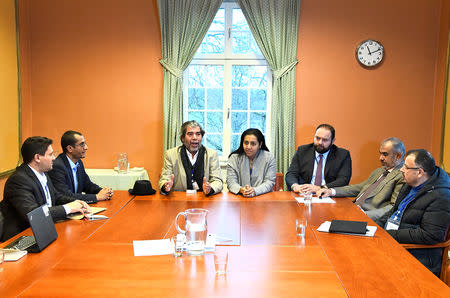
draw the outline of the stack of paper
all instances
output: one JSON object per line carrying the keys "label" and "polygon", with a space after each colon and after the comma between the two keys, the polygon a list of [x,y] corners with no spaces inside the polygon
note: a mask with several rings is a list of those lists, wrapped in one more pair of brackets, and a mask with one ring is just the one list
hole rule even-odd
{"label": "stack of paper", "polygon": [[[312,197],[312,199],[311,203],[335,203],[335,201],[329,197],[321,197],[323,198],[316,197]],[[298,197],[296,196],[295,198],[298,203],[304,203],[304,197],[298,196]]]}

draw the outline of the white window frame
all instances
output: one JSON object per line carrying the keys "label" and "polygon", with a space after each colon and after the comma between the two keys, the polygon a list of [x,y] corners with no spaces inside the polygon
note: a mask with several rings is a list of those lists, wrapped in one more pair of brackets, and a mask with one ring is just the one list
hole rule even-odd
{"label": "white window frame", "polygon": [[[266,128],[264,133],[267,145],[269,146],[271,139],[271,109],[272,87],[272,74],[266,60],[263,55],[245,54],[232,54],[232,40],[231,36],[232,20],[232,9],[240,7],[235,3],[223,3],[220,8],[224,8],[225,10],[229,10],[229,13],[225,12],[225,32],[229,32],[225,36],[225,54],[220,54],[196,55],[190,64],[207,65],[223,65],[224,69],[223,120],[223,152],[220,158],[221,165],[224,165],[228,159],[228,156],[234,148],[231,148],[231,108],[232,100],[231,96],[232,86],[232,65],[266,66],[268,71],[267,75]],[[183,75],[183,121],[188,120],[188,73],[186,70]]]}

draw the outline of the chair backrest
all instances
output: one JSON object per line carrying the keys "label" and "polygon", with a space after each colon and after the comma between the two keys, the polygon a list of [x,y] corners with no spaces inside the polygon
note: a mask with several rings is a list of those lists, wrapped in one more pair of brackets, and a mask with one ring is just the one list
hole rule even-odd
{"label": "chair backrest", "polygon": [[450,224],[447,228],[445,239],[446,246],[444,247],[443,251],[441,267],[440,278],[442,281],[446,282],[447,277],[446,276],[448,264],[449,257],[448,254],[450,243]]}
{"label": "chair backrest", "polygon": [[284,176],[283,173],[279,172],[277,172],[276,175],[275,184],[273,188],[273,191],[283,191],[284,180]]}
{"label": "chair backrest", "polygon": [[3,214],[2,213],[0,209],[0,242],[1,242],[3,230],[4,220]]}

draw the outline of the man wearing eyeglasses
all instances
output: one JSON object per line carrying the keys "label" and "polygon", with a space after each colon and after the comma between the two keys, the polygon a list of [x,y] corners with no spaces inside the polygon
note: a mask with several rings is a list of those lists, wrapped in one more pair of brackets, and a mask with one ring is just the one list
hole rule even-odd
{"label": "man wearing eyeglasses", "polygon": [[64,133],[61,138],[61,145],[63,152],[55,160],[53,166],[53,170],[48,173],[56,189],[60,192],[64,194],[89,203],[96,203],[97,201],[108,200],[113,196],[113,191],[110,187],[103,188],[92,182],[86,172],[83,163],[81,159],[85,158],[88,147],[82,134],[76,131],[69,130]]}
{"label": "man wearing eyeglasses", "polygon": [[0,203],[0,211],[4,217],[3,235],[0,235],[0,241],[4,241],[26,229],[30,226],[27,216],[27,213],[43,205],[47,205],[50,213],[54,221],[58,220],[65,219],[68,214],[78,212],[86,215],[92,211],[84,201],[76,200],[73,197],[65,196],[55,190],[46,172],[52,169],[53,160],[55,159],[53,155],[52,140],[45,137],[34,136],[26,139],[21,148],[23,162],[8,179],[5,185],[4,194],[4,198]]}
{"label": "man wearing eyeglasses", "polygon": [[[433,244],[445,241],[445,235],[450,222],[450,179],[445,171],[435,165],[435,160],[429,152],[423,149],[418,149],[409,151],[406,156],[404,165],[401,169],[406,184],[400,191],[393,208],[376,222],[381,226],[384,227],[391,236],[400,243],[427,244]],[[417,249],[409,250],[411,254],[436,275],[439,276],[441,264],[442,253],[442,249],[438,248],[436,249]]]}
{"label": "man wearing eyeglasses", "polygon": [[400,169],[403,164],[403,160],[405,153],[405,147],[402,141],[397,138],[391,137],[382,141],[379,151],[380,154],[379,159],[382,167],[376,169],[372,172],[367,180],[358,184],[339,187],[328,189],[322,189],[317,192],[317,196],[356,197],[355,204],[361,208],[372,220],[376,220],[390,210],[395,202],[399,192],[404,184],[404,181]]}

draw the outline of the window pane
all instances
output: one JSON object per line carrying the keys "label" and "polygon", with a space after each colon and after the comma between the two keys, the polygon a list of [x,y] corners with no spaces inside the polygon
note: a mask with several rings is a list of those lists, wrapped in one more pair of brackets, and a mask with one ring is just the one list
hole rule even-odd
{"label": "window pane", "polygon": [[222,54],[224,53],[225,45],[225,33],[223,32],[217,32],[211,31],[213,32],[208,32],[205,36],[199,48],[197,53],[204,54]]}
{"label": "window pane", "polygon": [[206,132],[214,133],[218,132],[222,133],[223,129],[223,113],[221,112],[207,112],[207,123],[205,128]]}
{"label": "window pane", "polygon": [[251,32],[247,22],[241,10],[242,9],[233,9],[231,34],[232,36],[232,54],[247,54],[262,55],[262,54]]}
{"label": "window pane", "polygon": [[231,115],[231,121],[232,133],[241,133],[248,128],[248,120],[247,122],[248,113],[244,112],[232,112]]}
{"label": "window pane", "polygon": [[206,86],[208,87],[219,88],[217,87],[223,88],[224,74],[224,66],[222,65],[205,65],[203,67],[207,70],[205,71],[206,79],[205,77]]}
{"label": "window pane", "polygon": [[202,127],[206,127],[204,125],[204,112],[189,112],[188,115],[188,120],[194,120],[198,122]]}
{"label": "window pane", "polygon": [[238,148],[240,144],[240,138],[241,134],[233,134],[232,136],[230,152],[232,152],[238,149]]}
{"label": "window pane", "polygon": [[244,87],[248,86],[249,79],[248,74],[248,68],[250,67],[243,65],[233,65],[232,70],[232,87]]}
{"label": "window pane", "polygon": [[266,106],[267,102],[266,97],[266,90],[264,89],[258,89],[254,90],[250,90],[250,109],[255,110],[266,110]]}
{"label": "window pane", "polygon": [[259,129],[264,133],[265,133],[266,123],[266,113],[262,112],[251,112],[250,115],[250,127]]}
{"label": "window pane", "polygon": [[223,89],[207,89],[207,107],[208,109],[217,110],[217,109],[222,110],[223,108]]}
{"label": "window pane", "polygon": [[251,33],[249,32],[233,32],[232,37],[232,52],[235,54],[247,54],[251,53],[252,50],[251,45],[251,40],[250,42],[251,37]]}
{"label": "window pane", "polygon": [[209,29],[209,30],[214,31],[225,31],[225,10],[224,8],[220,8],[217,13]]}
{"label": "window pane", "polygon": [[206,68],[202,65],[197,65],[193,64],[188,67],[188,86],[191,87],[204,87],[205,80],[206,76]]}
{"label": "window pane", "polygon": [[236,9],[233,9],[232,16],[232,30],[239,30],[246,31],[250,31],[249,27],[245,18],[240,8]]}
{"label": "window pane", "polygon": [[249,79],[250,77],[249,85],[250,87],[259,88],[266,88],[267,86],[267,74],[268,70],[267,66],[250,66],[248,72],[249,70]]}
{"label": "window pane", "polygon": [[189,91],[188,98],[188,108],[191,109],[204,109],[205,105],[204,92],[205,90],[202,88],[189,88],[188,91]]}
{"label": "window pane", "polygon": [[248,106],[248,91],[245,89],[232,89],[232,110],[247,110]]}
{"label": "window pane", "polygon": [[219,155],[222,155],[223,151],[223,135],[221,134],[208,134],[206,138],[206,146],[217,151]]}

